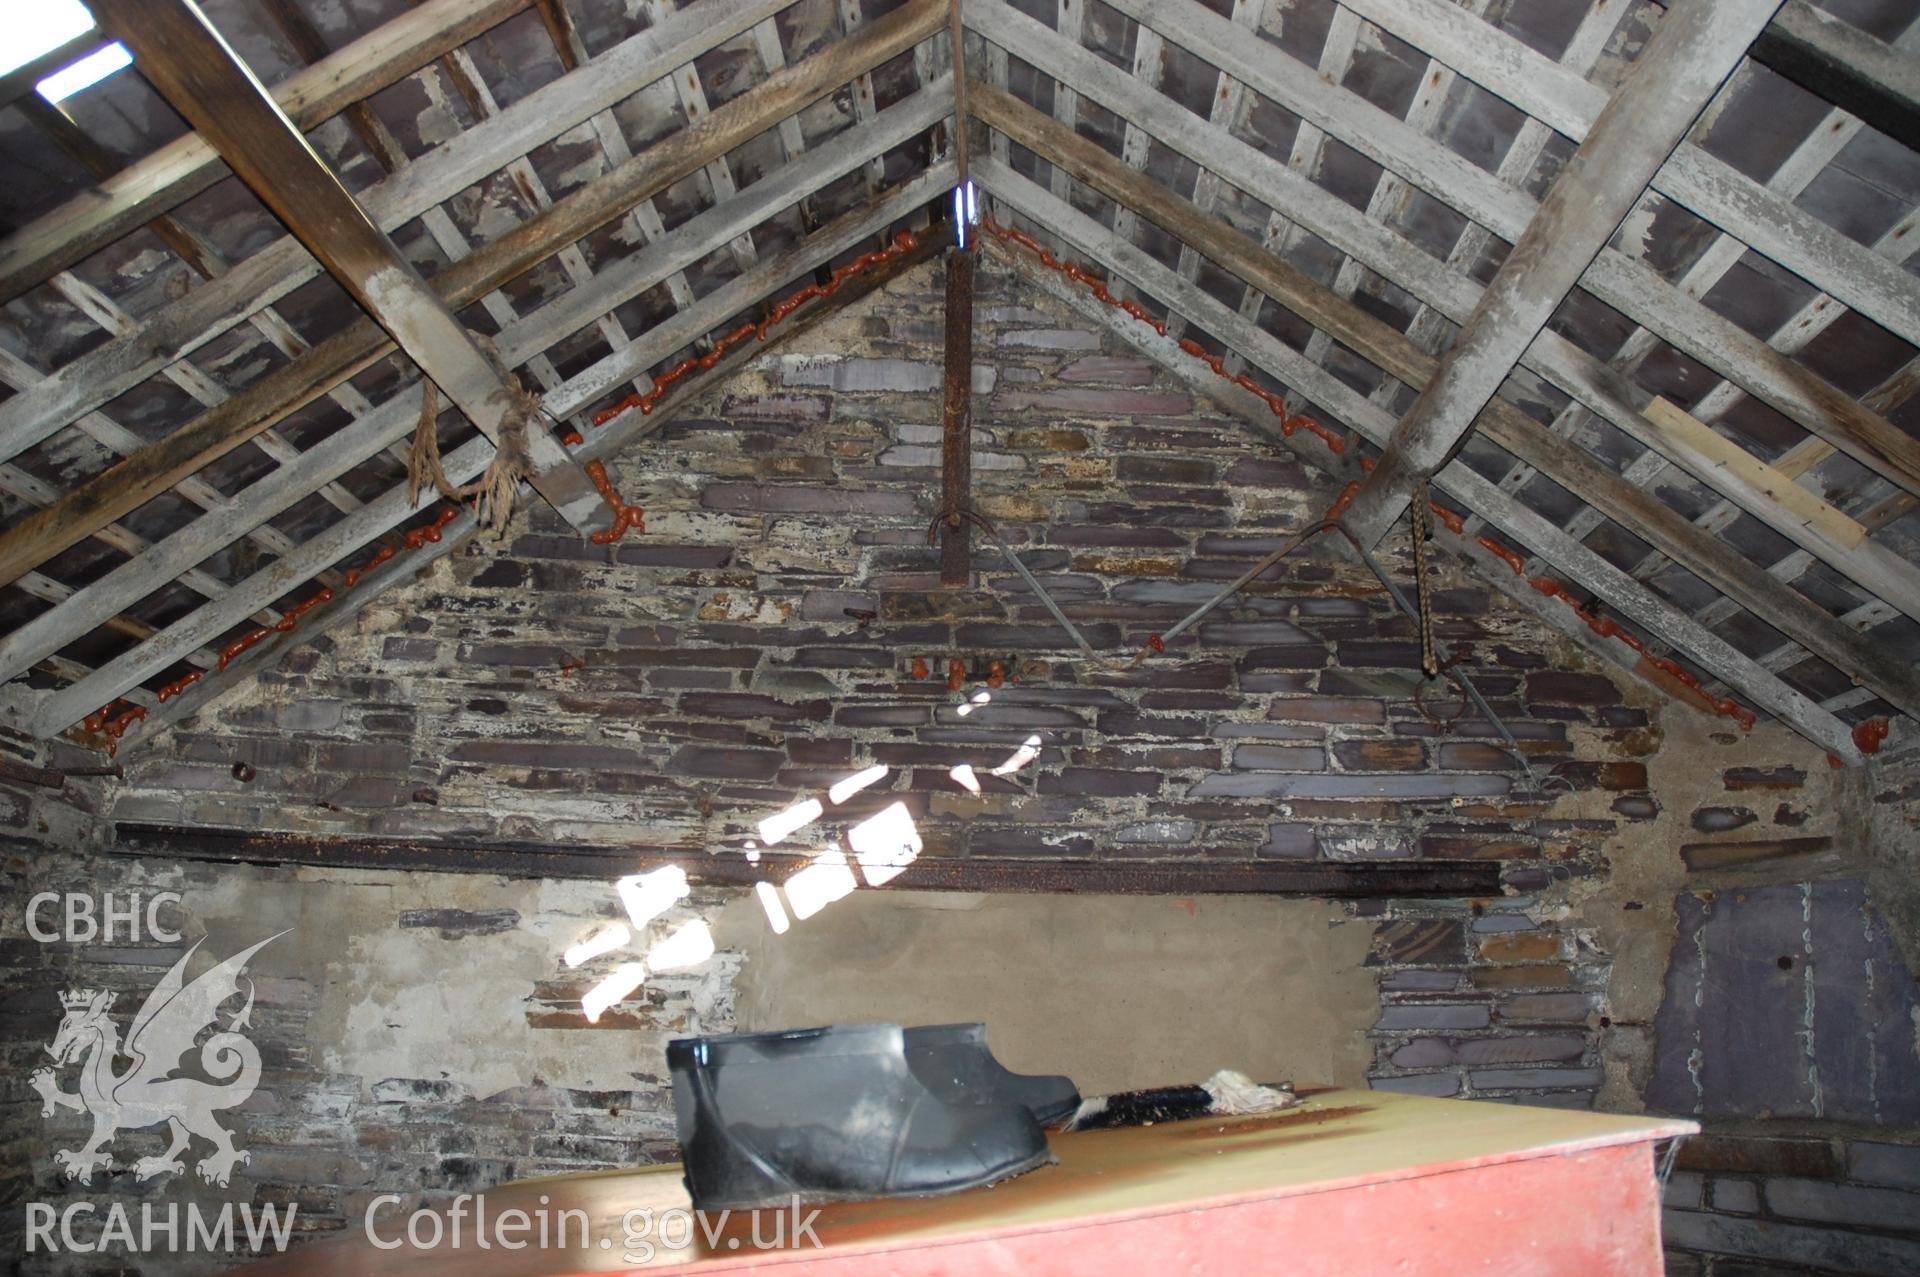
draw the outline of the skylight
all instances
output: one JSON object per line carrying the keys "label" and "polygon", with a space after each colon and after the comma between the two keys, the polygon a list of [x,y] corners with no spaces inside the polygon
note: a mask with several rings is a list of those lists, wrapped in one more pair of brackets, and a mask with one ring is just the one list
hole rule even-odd
{"label": "skylight", "polygon": [[81,0],[33,0],[33,2],[11,6],[7,17],[8,39],[0,50],[0,75],[9,72],[36,59],[85,33],[94,25],[92,17]]}
{"label": "skylight", "polygon": [[37,85],[38,92],[50,103],[56,104],[129,65],[132,60],[131,55],[121,42],[113,42],[42,80]]}
{"label": "skylight", "polygon": [[[81,0],[34,0],[10,7],[7,24],[9,37],[0,51],[0,75],[35,61],[92,30],[95,24],[92,16]],[[131,56],[124,46],[115,41],[39,81],[37,89],[50,103],[57,103],[130,64]]]}

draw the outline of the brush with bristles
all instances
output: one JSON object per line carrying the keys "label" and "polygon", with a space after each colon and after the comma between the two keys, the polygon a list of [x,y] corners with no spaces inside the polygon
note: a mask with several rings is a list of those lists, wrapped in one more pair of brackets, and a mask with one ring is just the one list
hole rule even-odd
{"label": "brush with bristles", "polygon": [[1221,1070],[1204,1083],[1146,1089],[1087,1098],[1060,1129],[1067,1131],[1092,1130],[1136,1126],[1208,1116],[1256,1114],[1284,1110],[1301,1102],[1289,1082],[1271,1086],[1258,1085],[1245,1075],[1231,1070]]}

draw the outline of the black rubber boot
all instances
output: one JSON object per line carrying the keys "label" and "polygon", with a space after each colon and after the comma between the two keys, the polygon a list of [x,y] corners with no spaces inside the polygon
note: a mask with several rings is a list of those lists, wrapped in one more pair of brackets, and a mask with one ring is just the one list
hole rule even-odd
{"label": "black rubber boot", "polygon": [[855,1025],[762,1034],[673,1040],[667,1045],[686,1182],[695,1207],[702,1210],[879,1197],[936,1195],[992,1184],[1051,1161],[1044,1133],[1030,1112],[1018,1103],[949,1102],[922,1084],[908,1067],[902,1032],[897,1025]]}
{"label": "black rubber boot", "polygon": [[988,1045],[983,1023],[966,1023],[907,1028],[904,1033],[908,1061],[917,1079],[949,1103],[1015,1103],[1025,1106],[1042,1126],[1051,1126],[1069,1119],[1080,1106],[1081,1096],[1070,1078],[1056,1075],[1024,1075],[1011,1072],[994,1057]]}

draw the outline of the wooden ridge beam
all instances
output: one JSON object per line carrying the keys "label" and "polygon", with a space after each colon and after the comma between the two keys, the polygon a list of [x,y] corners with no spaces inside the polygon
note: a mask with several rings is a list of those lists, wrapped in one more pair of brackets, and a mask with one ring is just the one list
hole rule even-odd
{"label": "wooden ridge beam", "polygon": [[529,482],[573,528],[587,534],[609,527],[614,516],[583,469],[568,455],[542,418],[522,416],[517,400],[526,393],[511,373],[499,367],[341,182],[212,25],[194,0],[93,0],[100,19],[133,51],[136,67],[200,133],[341,285],[390,335],[495,446],[524,448]]}
{"label": "wooden ridge beam", "polygon": [[[87,678],[45,696],[34,712],[34,731],[45,738],[57,735],[97,708],[169,668],[181,653],[216,639],[244,619],[241,607],[252,599],[278,600],[328,566],[365,547],[439,500],[429,492],[410,502],[403,483],[302,545],[298,551],[235,585],[229,598],[174,622],[153,639],[93,671]],[[557,412],[569,412],[636,374],[643,360],[650,366],[729,322],[785,284],[806,275],[907,218],[952,185],[954,174],[950,162],[871,198],[802,241],[762,260],[751,270],[578,375],[558,395]],[[353,590],[340,592],[305,615],[299,628],[277,633],[233,658],[223,676],[206,678],[151,711],[148,719],[134,725],[127,741],[146,736],[192,713],[241,679],[359,612],[371,599],[461,545],[477,528],[471,513],[464,510],[444,528],[440,539],[374,567]],[[678,382],[653,413],[626,412],[591,433],[574,454],[580,461],[605,460],[761,352],[744,346],[704,373]],[[770,341],[800,329],[872,286],[855,280],[823,305],[811,302],[770,330]],[[482,470],[491,452],[485,441],[476,438],[445,457],[446,472],[457,483]],[[936,246],[929,239],[893,266],[897,270],[927,260]]]}
{"label": "wooden ridge beam", "polygon": [[[201,137],[188,133],[0,241],[0,303],[5,302],[213,185],[229,172],[211,146]],[[394,84],[447,51],[472,40],[527,7],[531,0],[426,0],[420,6],[273,87],[274,99],[302,130],[312,130],[350,105]]]}
{"label": "wooden ridge beam", "polygon": [[1420,484],[1463,447],[1478,418],[1642,194],[1647,184],[1739,61],[1746,47],[1778,7],[1779,0],[1679,0],[1661,20],[1652,38],[1553,185],[1408,412],[1348,510],[1347,525],[1371,546],[1383,539]]}
{"label": "wooden ridge beam", "polygon": [[[440,272],[433,284],[455,310],[487,294],[555,252],[703,167],[711,156],[726,153],[782,119],[938,30],[946,12],[942,0],[916,0],[726,103],[696,125],[681,130]],[[277,369],[171,435],[84,483],[57,502],[0,533],[0,584],[73,544],[98,527],[132,510],[394,349],[384,332],[370,320],[361,320],[293,363]],[[569,315],[590,299],[610,309],[626,299],[613,293],[632,272],[622,270],[562,296]],[[860,131],[861,140],[890,139],[926,105],[920,98],[894,122]],[[821,171],[838,163],[845,148],[865,142],[850,138],[811,153]],[[657,258],[670,241],[662,238],[634,255],[643,265]],[[755,183],[748,196],[759,207],[777,187]]]}
{"label": "wooden ridge beam", "polygon": [[[784,7],[792,0],[701,0],[609,50],[578,71],[547,84],[361,193],[361,201],[383,230],[392,231],[581,122]],[[40,385],[0,403],[0,460],[8,459],[281,298],[320,274],[322,268],[291,235],[254,252],[221,277],[156,310],[135,330],[103,344],[58,369]]]}
{"label": "wooden ridge beam", "polygon": [[[1434,476],[1441,490],[1535,551],[1610,609],[1675,648],[1838,757],[1855,764],[1862,760],[1846,725],[1773,674],[1462,463],[1455,461]],[[1077,253],[1111,273],[1128,275],[1140,290],[1159,298],[1282,384],[1295,389],[1361,437],[1377,444],[1390,437],[1395,418],[1327,371],[1137,248],[1117,242],[1105,228],[997,162],[980,167],[978,177],[1006,204],[1058,234]],[[1435,539],[1479,567],[1488,581],[1552,628],[1610,660],[1651,679],[1649,663],[1620,643],[1604,639],[1562,604],[1533,589],[1490,549],[1435,523]],[[1201,365],[1173,341],[1089,298],[1082,313],[1108,320],[1115,331],[1178,374]],[[1212,394],[1257,430],[1285,438],[1281,421],[1262,400],[1205,372],[1189,384]],[[1352,462],[1343,455],[1320,453],[1315,462],[1336,472]],[[1053,281],[1035,267],[1029,273],[1046,287]]]}
{"label": "wooden ridge beam", "polygon": [[[1538,207],[1533,198],[1348,90],[1327,82],[1291,57],[1274,53],[1229,21],[1191,0],[1112,0],[1116,10],[1156,28],[1166,37],[1422,189],[1505,239],[1518,240]],[[1606,248],[1581,281],[1582,288],[1780,412],[1916,494],[1920,494],[1920,441],[1660,277],[1648,264]],[[1003,0],[973,0],[965,10],[968,22],[993,40],[989,25],[1008,31],[1022,58],[1058,60],[1073,53],[1044,26],[1012,10]],[[1416,261],[1408,269],[1381,271],[1404,287],[1421,269]],[[1544,74],[1565,71],[1543,58]],[[1176,118],[1165,123],[1168,130],[1186,123]],[[1380,236],[1397,239],[1386,227],[1377,227]],[[1213,134],[1209,142],[1233,142]]]}
{"label": "wooden ridge beam", "polygon": [[[1839,623],[1799,592],[1771,577],[1720,540],[1705,534],[1652,494],[1634,487],[1576,445],[1551,434],[1508,402],[1495,398],[1480,425],[1490,439],[1604,511],[1788,635],[1911,711],[1920,710],[1920,677],[1904,663]],[[1090,141],[1066,130],[1013,96],[976,85],[975,115],[1051,162],[1062,164],[1109,198],[1132,205],[1135,210],[1392,375],[1412,386],[1425,386],[1439,363],[1397,330],[1342,299],[1219,220],[1198,216],[1187,201],[1133,170]]]}
{"label": "wooden ridge beam", "polygon": [[[1165,145],[1199,163],[1204,171],[1231,176],[1231,183],[1273,208],[1284,208],[1298,224],[1397,284],[1450,320],[1465,320],[1481,297],[1481,287],[1460,269],[1454,269],[1281,163],[1187,113],[1155,109],[1163,104],[1119,69],[1050,37],[1043,25],[1001,6],[981,3],[968,7],[969,18],[990,40],[1007,42],[1047,73],[1073,78],[1085,96],[1126,119],[1138,122]],[[1779,532],[1869,589],[1904,604],[1920,592],[1920,569],[1873,541],[1850,547],[1826,539],[1767,494],[1720,467],[1707,466],[1695,472]],[[1652,446],[1674,443],[1641,413],[1652,396],[1632,381],[1549,329],[1528,348],[1524,362],[1528,368],[1625,433]],[[1871,395],[1855,408],[1893,431],[1877,414],[1889,410]],[[1906,444],[1920,458],[1920,445]],[[1255,301],[1265,294],[1249,289]]]}

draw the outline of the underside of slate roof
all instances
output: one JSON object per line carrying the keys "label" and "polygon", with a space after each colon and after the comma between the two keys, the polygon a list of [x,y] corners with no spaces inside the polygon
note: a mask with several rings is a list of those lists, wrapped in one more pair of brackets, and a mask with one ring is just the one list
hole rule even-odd
{"label": "underside of slate roof", "polygon": [[[1476,339],[1511,342],[1494,401],[1465,415],[1426,487],[1432,537],[1541,619],[1690,704],[1744,723],[1777,717],[1851,763],[1919,707],[1920,283],[1911,267],[1920,199],[1913,9],[1901,0],[1745,5],[1759,38],[1689,68],[1679,23],[1743,8],[1635,0],[959,0],[690,0],[254,0],[154,6],[204,20],[291,120],[287,147],[246,155],[192,97],[193,76],[230,69],[209,53],[168,68],[102,2],[99,30],[0,80],[0,384],[0,675],[33,689],[36,732],[110,744],[156,730],[311,640],[476,531],[474,515],[408,485],[427,367],[449,478],[470,481],[495,455],[432,341],[368,318],[341,231],[254,162],[301,163],[295,129],[490,360],[541,399],[538,502],[576,473],[619,502],[596,462],[629,447],[771,343],[954,244],[950,192],[964,174],[987,196],[974,240],[1328,473],[1327,507],[1373,511],[1423,425]],[[1558,238],[1559,199],[1607,184],[1606,121],[1692,68],[1703,104],[1662,107],[1680,142],[1634,183],[1617,228],[1537,333],[1481,302],[1538,265],[1516,242],[1582,257]],[[134,66],[54,104],[34,84],[119,32],[135,47]],[[610,536],[604,512],[575,525]]]}

